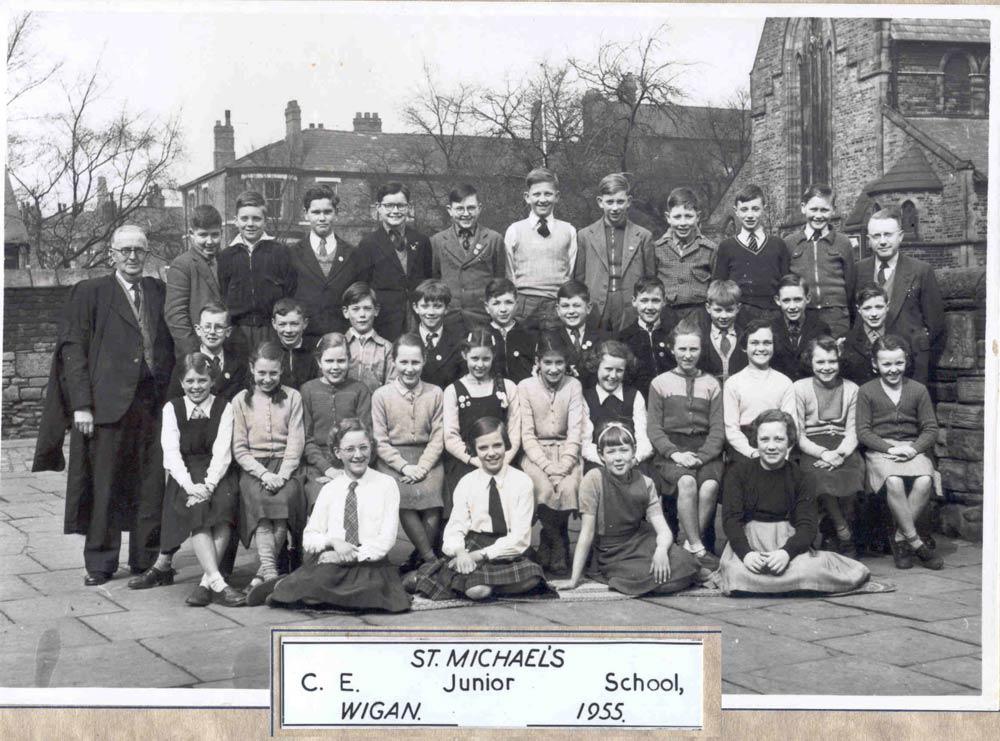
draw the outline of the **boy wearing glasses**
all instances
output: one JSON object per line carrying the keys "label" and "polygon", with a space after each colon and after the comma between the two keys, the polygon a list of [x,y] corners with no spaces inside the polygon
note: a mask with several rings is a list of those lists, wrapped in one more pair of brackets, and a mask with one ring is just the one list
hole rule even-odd
{"label": "boy wearing glasses", "polygon": [[448,308],[446,323],[450,326],[463,322],[469,327],[490,322],[482,301],[486,286],[492,279],[505,277],[505,259],[503,237],[498,233],[477,223],[482,209],[476,189],[470,185],[462,185],[450,191],[448,212],[453,224],[431,237],[433,277],[440,279],[452,289],[452,301]]}
{"label": "boy wearing glasses", "polygon": [[202,307],[209,303],[221,303],[221,295],[218,278],[217,258],[221,247],[222,219],[220,213],[212,205],[201,205],[194,208],[188,235],[189,249],[172,261],[166,272],[166,291],[165,318],[174,341],[176,356],[181,359],[187,354],[198,350],[199,339],[195,325]]}
{"label": "boy wearing glasses", "polygon": [[415,288],[432,274],[432,253],[430,240],[407,224],[411,214],[410,189],[400,182],[391,181],[380,185],[376,192],[375,205],[379,227],[361,239],[355,256],[357,263],[357,280],[367,283],[377,294],[380,309],[375,321],[375,332],[392,343],[413,324],[410,306]]}

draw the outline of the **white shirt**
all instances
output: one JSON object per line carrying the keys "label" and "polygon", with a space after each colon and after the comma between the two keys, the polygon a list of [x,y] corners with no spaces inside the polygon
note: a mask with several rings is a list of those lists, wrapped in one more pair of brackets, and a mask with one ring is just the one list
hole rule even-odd
{"label": "white shirt", "polygon": [[[887,265],[885,271],[886,287],[891,282],[899,257],[899,251],[895,255],[887,261]],[[882,260],[876,253],[874,256],[874,270],[873,277],[875,281],[875,285],[878,285],[878,276],[879,270],[882,264]]]}
{"label": "white shirt", "polygon": [[[326,259],[331,261],[336,258],[337,241],[332,230],[330,234],[326,239],[326,245],[327,255]],[[320,258],[319,248],[320,242],[320,237],[314,232],[310,232],[310,243],[312,248],[318,259]]]}
{"label": "white shirt", "polygon": [[[357,556],[357,561],[375,561],[385,557],[396,542],[399,518],[399,491],[397,482],[390,476],[369,468],[358,481],[356,490],[358,515],[359,546]],[[319,563],[327,562],[323,552],[331,549],[331,539],[345,539],[344,510],[349,485],[354,480],[345,474],[327,483],[320,492],[303,534],[303,547],[307,552],[320,553]]]}
{"label": "white shirt", "polygon": [[210,360],[214,358],[218,358],[220,372],[225,366],[224,352],[220,345],[218,353],[214,353],[207,348],[202,343],[199,347],[199,352],[207,356]]}
{"label": "white shirt", "polygon": [[490,326],[500,332],[505,342],[508,334],[510,330],[514,328],[515,322],[513,321],[505,327],[498,324],[494,321],[491,321]]}
{"label": "white shirt", "polygon": [[[758,248],[762,247],[766,239],[766,235],[762,227],[758,226],[758,228],[752,233],[755,237]],[[749,240],[751,233],[744,228],[739,232],[738,240],[742,244],[746,246],[749,244]]]}
{"label": "white shirt", "polygon": [[[454,384],[449,384],[444,391],[443,400],[443,416],[445,447],[446,451],[455,458],[468,464],[471,458],[460,430],[459,407],[457,391]],[[500,390],[506,395],[507,403],[505,422],[511,446],[505,457],[509,464],[520,450],[520,435],[521,431],[520,412],[520,404],[518,400],[517,387],[510,379],[503,379]],[[477,392],[482,389],[465,376],[461,380],[471,395],[473,392],[472,385]],[[477,399],[484,398],[487,394],[472,396]]]}
{"label": "white shirt", "polygon": [[710,336],[714,347],[718,352],[721,358],[722,354],[720,346],[723,333],[730,339],[730,356],[737,345],[737,336],[735,331],[732,327],[724,333],[713,324],[710,332]]}
{"label": "white shirt", "polygon": [[[172,403],[167,403],[163,409],[161,428],[161,445],[163,452],[163,465],[168,474],[185,490],[194,484],[180,451],[180,432]],[[231,450],[234,418],[231,404],[227,402],[221,414],[217,435],[212,447],[212,456],[204,482],[213,491],[229,468],[232,458]],[[215,397],[210,395],[201,403],[196,405],[185,396],[183,399],[187,415],[186,419],[190,419],[196,406],[201,409],[206,418],[210,417],[211,408]]]}
{"label": "white shirt", "polygon": [[436,335],[434,339],[433,346],[435,349],[442,338],[443,325],[434,330],[429,330],[422,323],[419,327],[419,332],[421,340],[425,347],[430,346],[428,339],[428,335],[433,331]]}
{"label": "white shirt", "polygon": [[807,226],[804,228],[805,238],[811,241],[814,233],[817,234],[817,239],[818,239],[826,235],[830,230],[829,226],[824,227],[824,229],[820,230],[816,230],[811,227]]}
{"label": "white shirt", "polygon": [[251,255],[255,248],[264,240],[274,240],[274,237],[264,232],[258,241],[252,245],[244,240],[242,234],[239,234],[231,241],[229,246],[238,245],[236,244],[243,245]]}
{"label": "white shirt", "polygon": [[133,286],[136,287],[140,296],[140,305],[144,298],[142,289],[140,283],[141,279],[132,284],[123,277],[122,273],[116,270],[115,277],[125,293],[130,306],[137,319],[139,318],[138,310],[135,305],[134,300]]}
{"label": "white shirt", "polygon": [[749,425],[763,411],[776,408],[786,412],[795,420],[797,412],[792,381],[785,375],[771,368],[762,371],[751,364],[728,378],[723,387],[723,409],[726,440],[735,450],[745,456],[750,458],[755,449],[741,429],[741,425]]}
{"label": "white shirt", "polygon": [[[635,458],[641,462],[651,457],[654,453],[654,449],[648,437],[646,404],[643,395],[637,390],[633,406],[632,419],[635,432],[636,442]],[[588,406],[584,426],[584,433],[582,449],[582,457],[586,460],[599,465],[604,465],[598,453],[597,445],[593,442],[594,430],[592,417]],[[599,385],[594,388],[601,405],[611,394],[624,403],[624,388],[620,386],[610,394]]]}
{"label": "white shirt", "polygon": [[[523,472],[505,465],[495,476],[508,533],[483,550],[488,559],[519,556],[529,548],[531,543],[531,528],[534,511],[534,495],[532,480]],[[468,532],[492,532],[493,526],[489,511],[489,481],[491,477],[480,468],[464,476],[456,486],[453,496],[453,510],[443,533],[442,552],[448,556],[453,556],[465,548],[465,537]]]}

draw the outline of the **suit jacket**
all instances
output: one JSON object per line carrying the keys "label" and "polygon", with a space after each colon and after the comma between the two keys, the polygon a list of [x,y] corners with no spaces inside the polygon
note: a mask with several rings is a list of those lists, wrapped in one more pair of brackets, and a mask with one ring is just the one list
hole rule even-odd
{"label": "suit jacket", "polygon": [[772,322],[772,326],[774,341],[774,352],[771,363],[771,367],[781,372],[794,381],[811,376],[811,368],[803,366],[799,356],[811,340],[822,335],[830,335],[830,328],[819,316],[811,312],[804,312],[804,317],[802,321],[799,341],[798,345],[793,345],[783,314]]}
{"label": "suit jacket", "polygon": [[534,366],[534,356],[536,340],[535,335],[516,323],[509,331],[505,340],[500,331],[490,324],[490,328],[494,338],[496,350],[494,354],[494,370],[497,375],[512,380],[515,384],[531,376]]}
{"label": "suit jacket", "polygon": [[411,311],[412,292],[420,282],[432,276],[432,252],[429,238],[411,228],[407,228],[405,234],[408,256],[408,267],[404,273],[388,234],[380,225],[376,230],[363,237],[356,252],[358,279],[368,282],[376,292],[381,311],[375,321],[375,332],[393,343],[411,325]]}
{"label": "suit jacket", "polygon": [[557,330],[552,330],[560,335],[567,350],[567,374],[578,378],[583,388],[587,389],[596,384],[596,373],[588,368],[592,357],[596,354],[599,344],[609,337],[602,331],[588,327],[585,330],[579,352],[573,345],[565,328],[561,327]]}
{"label": "suit jacket", "polygon": [[464,335],[460,327],[444,325],[441,330],[441,335],[438,339],[435,348],[426,348],[426,357],[421,377],[424,382],[433,384],[443,389],[462,376],[463,360],[461,353],[464,341]]}
{"label": "suit jacket", "polygon": [[166,271],[165,319],[174,343],[178,359],[198,349],[200,341],[193,326],[199,322],[201,308],[209,302],[222,303],[222,295],[217,277],[207,260],[192,248],[174,259]]}
{"label": "suit jacket", "polygon": [[660,325],[650,334],[640,327],[637,321],[633,322],[621,332],[618,339],[631,349],[636,358],[636,371],[626,378],[626,384],[637,389],[648,402],[649,386],[656,376],[675,367],[676,362],[670,348],[671,331],[676,322],[664,322],[662,318]]}
{"label": "suit jacket", "polygon": [[[723,367],[722,360],[711,339],[712,324],[707,311],[695,309],[691,314],[697,322],[703,339],[703,347],[698,366],[701,370],[714,376],[719,382],[723,384]],[[730,355],[729,366],[729,377],[747,366],[748,362],[745,348],[742,344],[746,323],[737,315],[734,328],[737,337],[736,344]]]}
{"label": "suit jacket", "polygon": [[504,277],[506,272],[506,259],[503,235],[478,224],[471,242],[469,253],[465,250],[453,224],[432,236],[430,242],[432,250],[432,277],[442,279],[452,290],[453,298],[448,311],[450,316],[461,315],[467,325],[490,322],[484,307],[486,285],[494,278]]}
{"label": "suit jacket", "polygon": [[[885,323],[886,333],[901,336],[909,343],[913,357],[913,378],[926,383],[929,364],[942,350],[945,342],[945,329],[943,303],[933,268],[928,263],[900,254],[895,268]],[[875,284],[876,257],[870,257],[858,262],[858,288]]]}
{"label": "suit jacket", "polygon": [[861,386],[878,377],[872,368],[871,359],[871,345],[860,317],[844,337],[844,341],[841,348],[840,369],[841,376]]}
{"label": "suit jacket", "polygon": [[[229,339],[224,342],[223,347],[224,361],[220,374],[213,383],[212,390],[213,395],[221,395],[230,402],[239,391],[250,387],[252,382],[249,366],[249,352],[245,338],[242,333],[234,331]],[[183,394],[181,383],[183,372],[183,362],[178,362],[175,366],[167,393],[167,398],[173,398]]]}
{"label": "suit jacket", "polygon": [[304,305],[309,314],[309,322],[305,332],[307,344],[311,346],[323,335],[330,332],[345,332],[349,325],[343,314],[341,301],[344,291],[357,279],[357,266],[353,257],[357,249],[339,236],[334,234],[336,241],[336,254],[329,275],[324,275],[308,236],[297,245],[289,249],[291,264],[297,275],[297,281],[294,298]]}
{"label": "suit jacket", "polygon": [[[579,231],[577,235],[578,250],[573,278],[586,284],[590,290],[593,307],[589,322],[594,325],[600,320],[607,300],[609,276],[608,252],[604,221],[601,219]],[[621,291],[631,300],[635,283],[643,276],[656,276],[656,265],[652,234],[647,229],[627,220],[623,243]],[[619,331],[637,318],[630,302],[616,325]]]}

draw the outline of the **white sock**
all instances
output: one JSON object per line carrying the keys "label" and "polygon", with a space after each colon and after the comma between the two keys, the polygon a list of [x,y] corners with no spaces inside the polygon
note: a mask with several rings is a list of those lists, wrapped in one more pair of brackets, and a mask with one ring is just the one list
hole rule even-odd
{"label": "white sock", "polygon": [[202,575],[203,576],[199,584],[200,587],[209,588],[210,584],[210,580],[207,573]]}
{"label": "white sock", "polygon": [[215,592],[221,592],[228,586],[225,580],[219,572],[216,572],[216,574],[210,577],[208,585],[211,590]]}
{"label": "white sock", "polygon": [[706,552],[706,547],[702,544],[696,547],[691,545],[689,540],[685,540],[683,547],[687,551],[692,554],[697,555]]}
{"label": "white sock", "polygon": [[172,567],[172,554],[159,553],[153,566],[159,571],[164,572],[170,571]]}

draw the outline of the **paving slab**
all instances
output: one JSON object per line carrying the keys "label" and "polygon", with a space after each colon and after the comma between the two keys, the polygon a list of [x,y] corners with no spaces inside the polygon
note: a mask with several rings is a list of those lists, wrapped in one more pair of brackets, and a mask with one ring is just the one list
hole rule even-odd
{"label": "paving slab", "polygon": [[15,623],[41,623],[64,617],[80,617],[121,611],[121,607],[107,599],[95,590],[21,600],[2,604],[3,612]]}
{"label": "paving slab", "polygon": [[902,576],[895,579],[897,591],[945,599],[944,594],[948,592],[968,587],[968,583],[949,577],[947,571],[933,572],[923,569],[914,568],[908,571]]}
{"label": "paving slab", "polygon": [[[38,516],[25,518],[9,521],[8,525],[15,528],[21,532],[30,534],[37,533],[55,533],[62,534],[64,526],[63,518],[50,514],[43,516]],[[83,535],[77,535],[79,546],[79,550],[82,558],[84,539]]]}
{"label": "paving slab", "polygon": [[0,602],[44,596],[43,594],[18,577],[12,576],[0,576]]}
{"label": "paving slab", "polygon": [[982,629],[982,621],[980,617],[973,616],[966,618],[959,618],[951,620],[920,624],[915,626],[917,629],[976,645],[981,647]]}
{"label": "paving slab", "polygon": [[946,562],[946,568],[939,573],[943,576],[953,579],[955,579],[978,585],[982,583],[982,565],[975,565],[961,566],[957,568],[948,568]]}
{"label": "paving slab", "polygon": [[873,612],[892,615],[925,622],[931,622],[979,614],[978,607],[947,601],[943,597],[935,599],[899,591],[890,593],[862,594],[839,597],[827,597],[823,599],[835,604],[856,607]]}
{"label": "paving slab", "polygon": [[777,598],[727,597],[719,596],[696,597],[684,596],[648,598],[648,601],[654,601],[660,604],[668,604],[674,609],[698,615],[708,615],[730,611],[771,607],[779,601],[786,602],[797,601],[797,598]]}
{"label": "paving slab", "polygon": [[7,521],[0,521],[0,539],[9,538],[21,538],[25,535],[20,530],[12,525]]}
{"label": "paving slab", "polygon": [[966,656],[977,653],[977,648],[970,644],[906,627],[895,627],[885,630],[872,632],[862,635],[829,639],[816,642],[821,646],[852,655],[863,656],[887,664],[904,667],[951,657]]}
{"label": "paving slab", "polygon": [[969,687],[929,676],[913,670],[891,666],[863,657],[837,656],[814,661],[808,661],[749,672],[734,673],[730,678],[734,683],[764,694],[825,695],[961,695],[974,694]]}
{"label": "paving slab", "polygon": [[[755,629],[733,626],[723,626],[722,640],[723,652],[723,675],[727,677],[768,667],[783,666],[797,662],[818,660],[829,657],[831,652],[817,643],[808,643],[784,637],[778,637]],[[795,685],[789,683],[786,687]]]}
{"label": "paving slab", "polygon": [[43,595],[54,595],[90,589],[85,587],[82,582],[85,572],[82,567],[76,568],[41,572],[21,575],[20,578]]}
{"label": "paving slab", "polygon": [[[229,608],[217,605],[211,605],[204,609],[215,612],[240,625],[247,626],[274,626],[307,621],[313,622],[314,618],[310,615],[299,611],[261,606],[257,607]],[[363,624],[358,618],[350,616],[339,616],[350,619],[359,625]]]}
{"label": "paving slab", "polygon": [[187,637],[193,632],[202,632],[219,629],[232,628],[238,624],[222,615],[209,610],[186,607],[183,613],[160,610],[134,610],[82,617],[82,621],[96,631],[113,641],[140,639],[173,635]]}
{"label": "paving slab", "polygon": [[673,609],[674,602],[668,608],[659,603],[646,602],[645,600],[627,599],[625,600],[598,602],[563,602],[559,600],[553,600],[524,603],[515,603],[515,609],[550,620],[559,624],[569,626],[655,626],[659,625],[680,626],[691,626],[695,620],[700,624],[704,622],[690,614]]}
{"label": "paving slab", "polygon": [[721,683],[721,689],[723,694],[731,695],[734,694],[761,694],[756,691],[727,680],[723,680]]}
{"label": "paving slab", "polygon": [[797,615],[790,615],[767,609],[763,610],[749,610],[728,612],[723,615],[726,622],[744,627],[757,629],[772,635],[783,636],[802,641],[808,642],[851,634],[852,630],[847,626],[828,620],[823,620]]}
{"label": "paving slab", "polygon": [[28,540],[27,535],[20,534],[15,536],[5,535],[0,536],[0,556],[5,558],[16,555],[23,554],[27,546]]}
{"label": "paving slab", "polygon": [[80,569],[82,574],[84,570],[84,558],[81,547],[53,549],[31,543],[25,552],[49,570],[69,569],[75,567]]}
{"label": "paving slab", "polygon": [[769,612],[778,612],[786,615],[821,620],[844,617],[854,617],[864,612],[846,605],[833,604],[820,599],[812,599],[804,601],[781,601],[765,609]]}
{"label": "paving slab", "polygon": [[192,685],[194,688],[205,689],[252,689],[265,690],[270,688],[270,674],[265,673],[247,677],[242,676],[231,679],[200,683]]}
{"label": "paving slab", "polygon": [[951,591],[943,593],[938,597],[943,600],[955,602],[975,608],[981,613],[983,600],[981,589],[962,583],[963,588],[956,591]]}
{"label": "paving slab", "polygon": [[914,665],[909,669],[979,690],[982,686],[982,662],[972,657],[957,657]]}
{"label": "paving slab", "polygon": [[52,645],[62,648],[109,643],[108,639],[94,631],[78,619],[68,617],[64,618],[29,624],[8,624],[0,627],[0,654],[7,652],[30,652],[38,650],[40,646],[51,650]]}
{"label": "paving slab", "polygon": [[831,624],[844,631],[842,635],[855,635],[902,626],[917,628],[927,624],[920,622],[899,617],[899,616],[865,612],[861,610],[855,610],[855,615],[829,619],[823,621]]}
{"label": "paving slab", "polygon": [[238,676],[249,676],[268,672],[270,658],[270,630],[263,625],[250,628],[233,628],[190,633],[183,639],[177,636],[143,639],[141,644],[159,656],[182,668],[198,682],[231,679]]}
{"label": "paving slab", "polygon": [[40,503],[0,503],[0,514],[6,515],[9,520],[15,523],[17,519],[29,518],[43,516],[50,516],[53,514]]}
{"label": "paving slab", "polygon": [[43,572],[47,570],[42,564],[25,554],[15,554],[0,558],[0,575],[4,576]]}
{"label": "paving slab", "polygon": [[70,648],[62,651],[47,686],[55,687],[74,686],[117,687],[175,687],[187,685],[197,681],[195,677],[133,641],[120,641],[110,644]]}
{"label": "paving slab", "polygon": [[535,626],[546,627],[556,625],[551,620],[523,609],[518,604],[506,605],[493,603],[489,605],[433,610],[427,610],[395,615],[379,613],[362,615],[362,619],[366,624],[376,626],[439,627],[467,626],[472,627],[494,627],[498,628]]}
{"label": "paving slab", "polygon": [[982,564],[982,551],[981,546],[962,542],[954,542],[952,551],[942,551],[940,544],[937,551],[945,560],[947,566],[958,566],[977,565]]}
{"label": "paving slab", "polygon": [[54,498],[51,493],[39,490],[32,486],[25,485],[17,487],[4,487],[0,488],[0,507],[10,504],[26,504],[47,502],[51,502]]}

